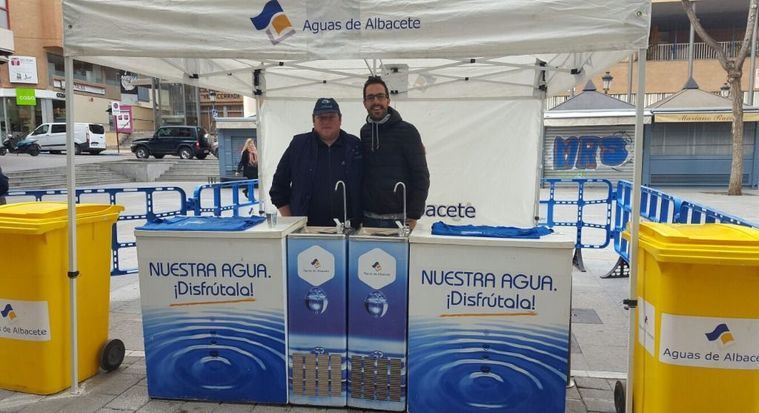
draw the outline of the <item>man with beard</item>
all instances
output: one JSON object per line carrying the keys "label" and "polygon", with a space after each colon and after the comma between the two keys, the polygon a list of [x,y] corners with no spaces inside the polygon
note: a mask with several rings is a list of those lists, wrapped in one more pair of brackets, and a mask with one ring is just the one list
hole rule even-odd
{"label": "man with beard", "polygon": [[[430,181],[425,152],[419,132],[412,124],[404,121],[398,111],[389,106],[390,98],[388,89],[384,81],[378,77],[371,77],[364,83],[363,101],[368,113],[366,123],[360,131],[364,160],[364,175],[362,195],[362,203],[364,214],[364,226],[371,227],[396,228],[396,221],[402,222],[406,218],[406,223],[412,230],[424,212]],[[399,188],[397,194],[394,189],[397,182],[404,182],[407,193],[407,217],[404,217],[402,192]]]}

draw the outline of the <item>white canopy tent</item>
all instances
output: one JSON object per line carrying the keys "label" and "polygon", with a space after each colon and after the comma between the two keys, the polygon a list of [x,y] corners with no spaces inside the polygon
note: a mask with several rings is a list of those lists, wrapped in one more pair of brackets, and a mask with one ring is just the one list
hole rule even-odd
{"label": "white canopy tent", "polygon": [[[274,168],[292,135],[310,129],[310,110],[316,97],[337,97],[343,111],[343,129],[356,134],[363,121],[362,86],[368,75],[381,74],[393,91],[391,104],[419,129],[427,150],[432,182],[428,204],[448,206],[462,204],[476,207],[476,223],[530,226],[536,221],[544,97],[563,92],[647,45],[650,22],[650,0],[467,0],[458,2],[437,0],[142,0],[63,0],[64,38],[67,84],[72,84],[72,59],[117,67],[167,80],[256,97],[263,202]],[[73,150],[68,150],[70,219],[73,223]],[[71,271],[76,272],[75,231],[71,224]],[[73,113],[73,93],[67,93],[67,114]]]}

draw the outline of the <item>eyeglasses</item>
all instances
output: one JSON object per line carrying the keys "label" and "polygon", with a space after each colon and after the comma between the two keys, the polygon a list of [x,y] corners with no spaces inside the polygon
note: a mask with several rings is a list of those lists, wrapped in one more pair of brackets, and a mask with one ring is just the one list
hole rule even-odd
{"label": "eyeglasses", "polygon": [[379,93],[381,94],[370,94],[365,96],[365,101],[370,101],[377,100],[382,101],[387,99],[388,97],[389,96],[383,93]]}

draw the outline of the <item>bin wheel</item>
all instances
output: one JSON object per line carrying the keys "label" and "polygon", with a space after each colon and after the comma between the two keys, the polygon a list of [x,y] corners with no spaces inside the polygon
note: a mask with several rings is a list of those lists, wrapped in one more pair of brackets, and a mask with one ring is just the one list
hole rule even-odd
{"label": "bin wheel", "polygon": [[110,372],[117,369],[123,361],[125,356],[125,347],[123,342],[117,338],[112,340],[109,340],[103,348],[100,363],[100,367],[107,372]]}
{"label": "bin wheel", "polygon": [[617,381],[615,385],[614,392],[614,400],[616,411],[616,413],[625,413],[626,396],[626,392],[625,385],[621,381]]}

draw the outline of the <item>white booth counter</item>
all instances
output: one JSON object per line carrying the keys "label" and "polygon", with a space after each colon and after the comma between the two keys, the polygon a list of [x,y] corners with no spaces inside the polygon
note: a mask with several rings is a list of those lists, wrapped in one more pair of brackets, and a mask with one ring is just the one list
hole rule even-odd
{"label": "white booth counter", "polygon": [[149,397],[158,398],[287,404],[286,296],[286,236],[304,226],[307,220],[302,217],[280,217],[274,226],[264,222],[242,231],[206,230],[201,231],[173,230],[136,230],[148,388]]}
{"label": "white booth counter", "polygon": [[554,233],[538,239],[505,239],[431,235],[429,228],[418,228],[410,235],[408,354],[408,410],[412,413],[436,412],[563,413],[565,408],[565,387],[569,367],[571,286],[573,237]]}

